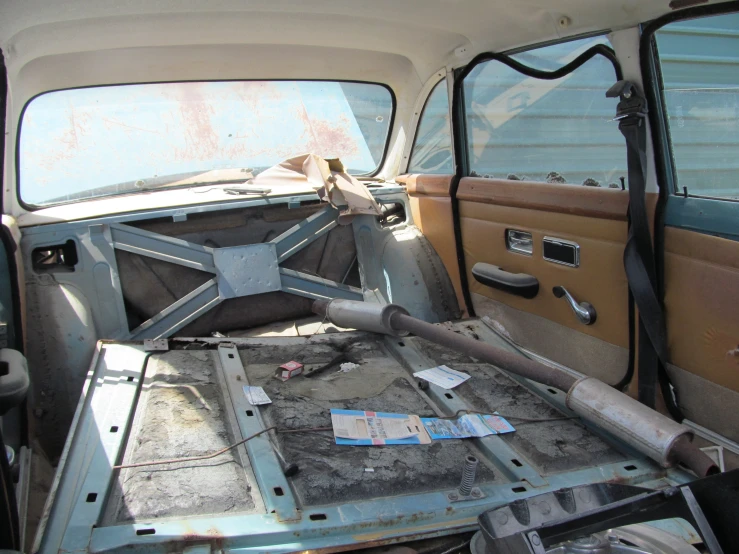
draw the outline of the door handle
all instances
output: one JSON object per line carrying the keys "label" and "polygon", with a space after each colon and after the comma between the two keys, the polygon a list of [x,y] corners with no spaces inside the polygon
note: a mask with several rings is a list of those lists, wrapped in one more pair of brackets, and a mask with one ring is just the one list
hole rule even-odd
{"label": "door handle", "polygon": [[495,265],[477,262],[472,269],[472,274],[478,282],[489,287],[493,288],[529,299],[533,298],[538,294],[539,288],[539,283],[536,277],[527,274],[513,273],[506,271]]}
{"label": "door handle", "polygon": [[553,289],[553,294],[558,298],[565,298],[580,322],[586,325],[592,325],[596,320],[597,314],[593,305],[587,302],[578,303],[570,293],[563,286],[555,286]]}

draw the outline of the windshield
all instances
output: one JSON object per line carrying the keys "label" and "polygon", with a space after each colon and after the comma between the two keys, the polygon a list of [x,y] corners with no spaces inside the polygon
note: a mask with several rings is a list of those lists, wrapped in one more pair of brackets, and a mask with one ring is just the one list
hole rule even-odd
{"label": "windshield", "polygon": [[[153,190],[169,187],[220,182],[243,182],[260,171],[298,154],[313,153],[325,158],[340,158],[350,174],[371,174],[378,169],[384,155],[393,113],[393,98],[388,88],[376,84],[320,81],[253,81],[245,82],[197,82],[110,86],[49,92],[30,101],[23,115],[19,147],[19,188],[21,200],[30,206],[43,206],[110,195]],[[198,175],[214,170],[235,171],[213,172],[199,180]]]}

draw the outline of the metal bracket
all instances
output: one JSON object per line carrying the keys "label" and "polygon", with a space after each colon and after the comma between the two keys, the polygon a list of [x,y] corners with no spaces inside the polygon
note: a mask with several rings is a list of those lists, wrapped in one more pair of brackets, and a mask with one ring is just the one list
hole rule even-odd
{"label": "metal bracket", "polygon": [[165,339],[146,339],[143,341],[144,345],[144,350],[148,352],[155,351],[168,351],[169,349],[168,341]]}
{"label": "metal bracket", "polygon": [[226,299],[280,291],[314,299],[345,298],[355,300],[363,300],[361,289],[347,286],[337,282],[301,272],[279,267],[280,263],[292,256],[337,226],[339,212],[331,206],[327,206],[281,234],[270,242],[222,248],[211,248],[118,223],[110,224],[111,241],[114,248],[213,274],[213,278],[169,306],[129,333],[124,339],[157,339],[169,336]]}
{"label": "metal bracket", "polygon": [[446,494],[446,496],[450,503],[462,502],[474,500],[478,500],[487,497],[479,487],[473,487],[469,496],[461,496],[457,489]]}

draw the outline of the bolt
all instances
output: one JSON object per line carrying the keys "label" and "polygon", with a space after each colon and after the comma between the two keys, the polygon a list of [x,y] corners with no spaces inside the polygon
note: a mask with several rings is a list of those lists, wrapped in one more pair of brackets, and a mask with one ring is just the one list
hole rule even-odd
{"label": "bolt", "polygon": [[541,543],[539,536],[535,533],[532,533],[530,536],[531,543],[536,546],[540,545]]}
{"label": "bolt", "polygon": [[474,497],[479,498],[481,495],[481,493],[479,489],[474,489],[471,491],[471,495]]}
{"label": "bolt", "polygon": [[453,492],[448,494],[448,499],[452,501],[454,501],[458,500],[459,497],[457,493]]}

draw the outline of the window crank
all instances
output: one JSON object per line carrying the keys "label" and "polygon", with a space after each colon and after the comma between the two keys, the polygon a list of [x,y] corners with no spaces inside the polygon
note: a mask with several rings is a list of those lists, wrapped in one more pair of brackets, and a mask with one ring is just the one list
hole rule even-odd
{"label": "window crank", "polygon": [[564,297],[565,298],[580,322],[586,325],[592,325],[596,320],[597,315],[594,306],[587,302],[578,303],[570,293],[563,286],[555,286],[552,290],[555,297],[560,298]]}

